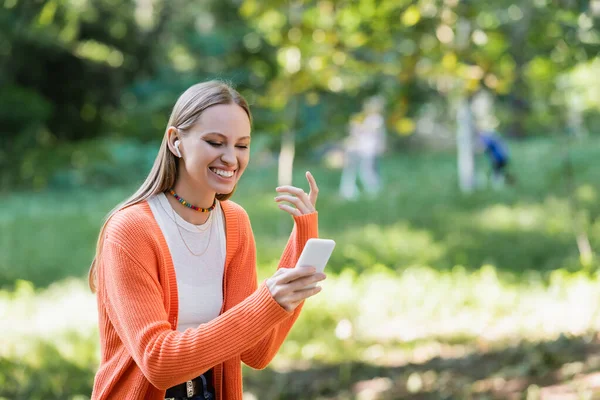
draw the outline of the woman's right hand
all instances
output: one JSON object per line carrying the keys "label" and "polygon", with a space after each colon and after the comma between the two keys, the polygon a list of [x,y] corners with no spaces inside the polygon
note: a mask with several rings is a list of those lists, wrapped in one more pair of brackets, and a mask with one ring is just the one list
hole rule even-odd
{"label": "woman's right hand", "polygon": [[298,267],[294,268],[279,268],[272,277],[267,279],[266,284],[272,296],[277,303],[288,312],[292,312],[304,300],[320,292],[321,288],[317,286],[310,288],[306,287],[310,285],[324,280],[327,276],[323,273],[315,273],[316,269],[313,267]]}

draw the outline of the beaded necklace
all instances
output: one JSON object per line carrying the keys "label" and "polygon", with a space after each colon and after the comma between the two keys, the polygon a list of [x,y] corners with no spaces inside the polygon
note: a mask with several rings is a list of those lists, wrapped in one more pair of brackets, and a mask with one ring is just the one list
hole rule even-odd
{"label": "beaded necklace", "polygon": [[[181,239],[188,251],[194,256],[200,256],[204,254],[208,250],[212,236],[212,213],[209,217],[210,221],[207,228],[203,230],[198,229],[202,232],[206,230],[209,230],[208,242],[205,249],[200,253],[194,253],[188,245],[183,237],[179,224],[177,223],[174,209],[172,207],[173,221],[174,221]],[[203,212],[210,212],[215,209],[217,203],[217,199],[215,198],[212,207],[206,208],[198,207],[189,203],[177,194],[173,189],[169,189],[170,194],[174,196],[181,204],[196,211]]]}
{"label": "beaded necklace", "polygon": [[209,212],[213,210],[216,206],[217,199],[215,198],[211,207],[207,208],[204,208],[196,206],[191,204],[186,201],[176,193],[173,189],[169,189],[169,193],[175,197],[181,204],[196,211],[203,212]]}

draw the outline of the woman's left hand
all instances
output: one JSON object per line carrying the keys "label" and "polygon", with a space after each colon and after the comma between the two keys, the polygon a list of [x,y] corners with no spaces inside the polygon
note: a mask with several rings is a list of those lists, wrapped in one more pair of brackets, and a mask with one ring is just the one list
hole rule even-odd
{"label": "woman's left hand", "polygon": [[[293,216],[299,216],[309,214],[315,212],[315,208],[318,194],[318,187],[314,178],[311,173],[307,171],[306,175],[310,188],[309,194],[306,194],[302,189],[292,186],[285,186],[277,187],[275,190],[281,194],[275,198],[279,208],[287,212]],[[286,202],[296,206],[294,207],[287,204],[281,204],[281,202]]]}

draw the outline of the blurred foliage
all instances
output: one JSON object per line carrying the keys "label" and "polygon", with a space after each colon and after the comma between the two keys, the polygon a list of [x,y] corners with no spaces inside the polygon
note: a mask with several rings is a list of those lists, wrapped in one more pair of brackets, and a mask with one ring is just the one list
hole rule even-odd
{"label": "blurred foliage", "polygon": [[[525,1],[409,0],[313,1],[218,1],[194,2],[174,1],[3,0],[0,6],[0,80],[0,181],[2,189],[19,185],[40,189],[52,183],[53,174],[69,169],[83,169],[95,160],[109,157],[102,149],[86,151],[101,136],[126,137],[146,141],[159,139],[176,96],[191,84],[205,79],[218,78],[232,81],[251,102],[256,116],[255,132],[272,137],[270,147],[275,147],[278,134],[295,129],[299,155],[345,135],[347,121],[368,95],[382,94],[387,101],[387,122],[394,147],[410,145],[405,137],[419,130],[419,118],[435,109],[451,128],[451,113],[457,98],[484,90],[494,94],[497,103],[494,111],[500,130],[519,136],[562,131],[573,108],[583,115],[586,124],[596,120],[600,110],[600,100],[589,85],[599,68],[592,61],[600,48],[598,0]],[[580,98],[581,87],[589,88],[585,98]]]}

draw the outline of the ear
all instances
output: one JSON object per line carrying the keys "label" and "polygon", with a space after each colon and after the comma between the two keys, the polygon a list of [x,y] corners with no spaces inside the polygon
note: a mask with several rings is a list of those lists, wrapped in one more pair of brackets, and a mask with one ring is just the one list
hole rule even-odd
{"label": "ear", "polygon": [[[167,144],[169,148],[170,151],[177,157],[181,158],[181,149],[179,133],[177,128],[172,126],[170,126],[167,130],[168,140]],[[176,144],[177,141],[177,146]]]}

